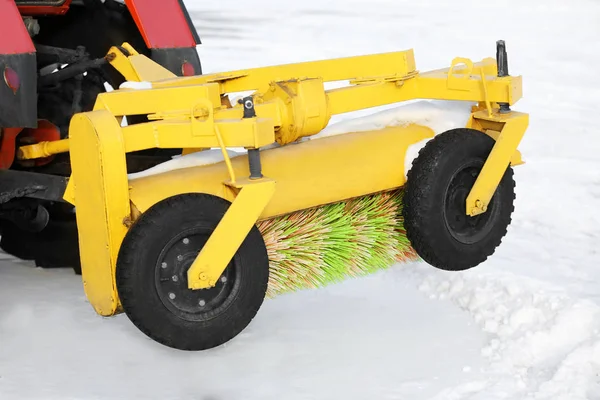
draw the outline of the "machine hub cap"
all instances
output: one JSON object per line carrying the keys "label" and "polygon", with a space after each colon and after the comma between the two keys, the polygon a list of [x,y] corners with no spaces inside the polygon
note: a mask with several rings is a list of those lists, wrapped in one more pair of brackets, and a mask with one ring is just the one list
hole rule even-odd
{"label": "machine hub cap", "polygon": [[227,308],[238,289],[236,278],[239,274],[236,267],[235,259],[229,264],[217,282],[215,286],[207,289],[192,290],[188,288],[187,272],[195,259],[209,238],[211,231],[197,229],[192,232],[188,231],[183,232],[169,242],[163,249],[155,267],[155,286],[161,300],[165,307],[179,317],[191,321],[205,320],[215,317]]}
{"label": "machine hub cap", "polygon": [[464,244],[472,244],[478,242],[486,237],[492,229],[499,210],[496,206],[498,193],[496,193],[488,206],[487,211],[482,214],[472,217],[466,214],[466,199],[470,191],[474,184],[481,169],[481,163],[477,162],[471,162],[459,169],[452,178],[446,193],[444,208],[444,215],[447,229],[454,239]]}

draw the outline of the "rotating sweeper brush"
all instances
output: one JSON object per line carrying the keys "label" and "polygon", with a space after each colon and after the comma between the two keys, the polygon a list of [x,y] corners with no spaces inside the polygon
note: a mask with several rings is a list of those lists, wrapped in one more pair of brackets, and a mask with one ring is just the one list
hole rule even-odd
{"label": "rotating sweeper brush", "polygon": [[[521,77],[508,76],[504,43],[497,42],[497,59],[489,58],[476,63],[464,58],[454,58],[449,69],[417,72],[412,50],[179,78],[126,45],[110,49],[108,60],[130,81],[139,81],[138,89],[123,89],[99,95],[94,110],[73,116],[68,142],[22,147],[22,158],[44,157],[68,147],[73,171],[64,198],[76,206],[83,279],[88,299],[99,314],[109,317],[123,310],[142,332],[164,345],[187,350],[208,349],[229,341],[246,328],[257,312],[266,294],[319,286],[386,267],[398,260],[414,259],[416,255],[437,268],[459,271],[479,265],[496,250],[510,223],[514,197],[512,166],[522,163],[517,147],[528,126],[528,115],[509,108],[521,97]],[[309,140],[327,126],[332,115],[419,98],[473,102],[473,109],[466,126],[436,135],[429,127],[413,124]],[[183,148],[186,154],[213,148],[222,150],[223,161],[160,173],[132,180],[127,177],[126,153],[153,148]],[[404,165],[410,147],[427,141],[407,172]],[[120,120],[128,115],[147,115],[148,121],[123,127]],[[325,91],[323,82],[349,80],[348,87]],[[232,106],[227,94],[254,91]],[[245,155],[230,158],[228,148],[247,148]]]}

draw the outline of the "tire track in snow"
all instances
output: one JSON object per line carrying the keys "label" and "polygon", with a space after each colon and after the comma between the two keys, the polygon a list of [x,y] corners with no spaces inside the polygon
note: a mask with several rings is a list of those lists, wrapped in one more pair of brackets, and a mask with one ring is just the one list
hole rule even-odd
{"label": "tire track in snow", "polygon": [[482,348],[482,356],[490,362],[487,373],[491,378],[484,382],[473,382],[444,390],[435,399],[484,399],[521,398],[533,400],[550,399],[567,399],[571,400],[600,398],[600,307],[590,300],[571,297],[561,289],[527,278],[508,273],[487,273],[468,271],[464,273],[416,270],[421,280],[419,289],[433,299],[448,300],[470,314],[488,338],[487,345]]}

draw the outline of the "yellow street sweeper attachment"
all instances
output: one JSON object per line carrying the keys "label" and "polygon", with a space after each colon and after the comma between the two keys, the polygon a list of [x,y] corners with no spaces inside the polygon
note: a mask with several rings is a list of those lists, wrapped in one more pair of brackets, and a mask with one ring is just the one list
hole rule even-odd
{"label": "yellow street sweeper attachment", "polygon": [[[22,148],[21,158],[35,158],[69,150],[73,170],[64,198],[76,206],[83,280],[87,297],[98,314],[109,317],[123,311],[142,332],[164,345],[185,350],[206,350],[227,342],[246,328],[259,309],[269,288],[273,295],[283,290],[286,278],[299,287],[311,287],[335,278],[335,271],[318,272],[320,265],[337,265],[352,276],[367,271],[372,260],[388,263],[416,254],[434,267],[457,271],[477,266],[495,251],[510,224],[514,197],[512,166],[523,163],[517,148],[528,126],[528,115],[510,109],[523,96],[520,76],[509,76],[504,41],[498,41],[495,57],[475,63],[465,58],[453,59],[450,68],[428,72],[417,71],[412,50],[178,78],[125,44],[110,50],[108,59],[133,85],[98,96],[94,110],[73,116],[68,140],[50,144],[39,144]],[[415,99],[457,100],[474,103],[467,126],[435,135],[429,127],[412,124],[314,139],[334,115]],[[125,154],[150,148],[182,148],[185,154],[220,148],[223,160],[129,180]],[[427,141],[407,172],[404,163],[410,148]],[[395,242],[402,250],[381,247],[405,232],[410,243]],[[122,117],[147,115],[147,122],[125,125]],[[348,81],[348,86],[325,91],[325,82]],[[230,158],[229,148],[246,148],[245,154]],[[250,93],[231,105],[231,93]],[[361,257],[353,256],[352,246],[362,247]]]}

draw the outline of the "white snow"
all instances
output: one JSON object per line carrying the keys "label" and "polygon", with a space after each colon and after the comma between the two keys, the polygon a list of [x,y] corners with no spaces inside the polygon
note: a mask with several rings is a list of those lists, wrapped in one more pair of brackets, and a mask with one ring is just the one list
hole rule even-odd
{"label": "white snow", "polygon": [[[211,2],[186,0],[204,43],[199,49],[205,72],[414,48],[419,71],[448,66],[455,55],[477,59],[495,55],[494,40],[506,39],[510,73],[524,75],[524,97],[514,109],[531,113],[530,127],[520,147],[528,164],[516,167],[517,197],[513,222],[501,247],[486,263],[470,271],[455,273],[439,271],[423,263],[399,266],[367,278],[352,280],[321,290],[301,292],[267,301],[245,333],[223,347],[202,353],[183,353],[162,347],[145,338],[123,315],[106,319],[97,316],[86,301],[80,278],[65,270],[41,270],[10,259],[0,260],[0,399],[311,399],[562,400],[600,399],[600,140],[595,116],[600,99],[600,78],[593,68],[600,62],[600,3],[588,0],[546,0],[460,3],[443,1],[374,0],[368,3],[351,0],[280,2],[273,0]],[[402,123],[392,105],[376,117],[345,122],[380,110],[371,110],[338,117],[328,129],[330,133],[348,123],[357,129],[371,129],[384,121]]]}
{"label": "white snow", "polygon": [[[200,152],[196,152],[181,156],[175,156],[170,160],[143,171],[135,173],[128,174],[129,180],[133,180],[162,173],[173,170],[217,163],[224,159],[221,149],[210,149]],[[230,158],[238,157],[243,152],[237,152],[227,148],[227,153]]]}
{"label": "white snow", "polygon": [[135,81],[124,81],[119,87],[119,89],[127,89],[136,90],[151,89],[152,87],[152,83],[150,82],[143,81],[139,82]]}

